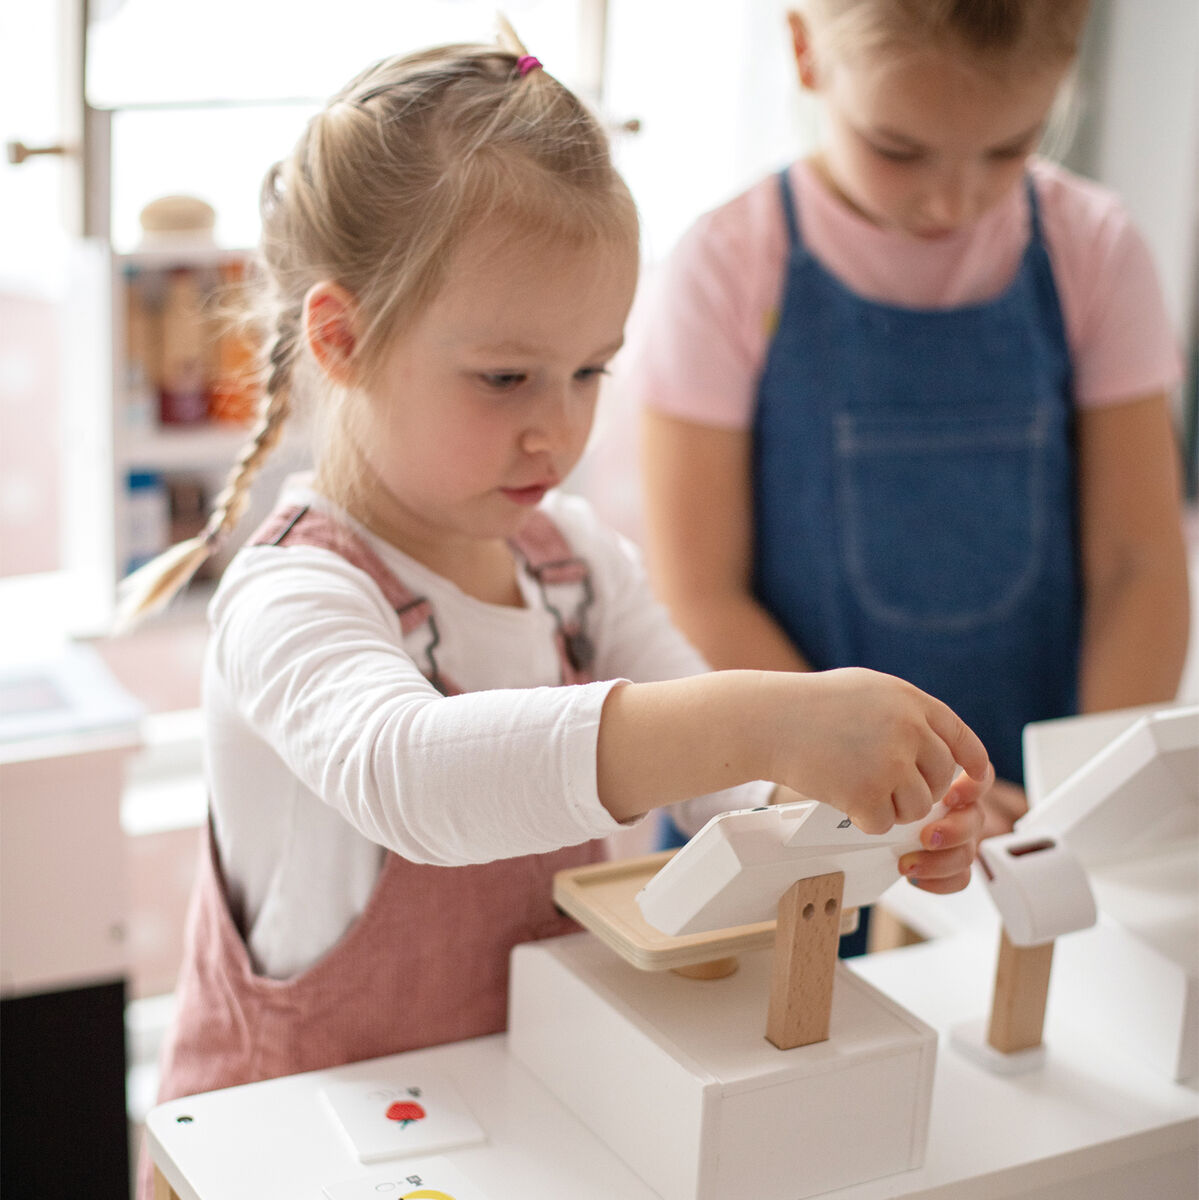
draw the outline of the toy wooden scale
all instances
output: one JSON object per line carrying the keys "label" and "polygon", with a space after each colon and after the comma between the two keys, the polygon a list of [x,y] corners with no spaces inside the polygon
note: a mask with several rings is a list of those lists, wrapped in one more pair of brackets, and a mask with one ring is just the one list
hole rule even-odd
{"label": "toy wooden scale", "polygon": [[[681,851],[563,871],[555,878],[555,901],[591,932],[520,947],[513,952],[509,1050],[666,1200],[703,1200],[746,1194],[761,1200],[790,1200],[918,1166],[923,1161],[937,1040],[933,1030],[837,962],[838,936],[862,904],[873,902],[898,876],[898,857],[918,846],[919,827],[903,826],[882,837],[868,837],[828,806],[805,802],[724,814],[710,821]],[[846,1138],[851,1128],[869,1128],[869,1138]]]}

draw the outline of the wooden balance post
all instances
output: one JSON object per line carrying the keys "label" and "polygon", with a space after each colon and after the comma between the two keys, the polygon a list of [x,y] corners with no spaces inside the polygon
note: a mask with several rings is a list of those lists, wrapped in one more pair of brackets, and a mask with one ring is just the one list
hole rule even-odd
{"label": "wooden balance post", "polygon": [[[829,1034],[834,980],[840,936],[843,932],[843,908],[844,872],[835,872],[798,881],[785,892],[779,903],[766,1031],[766,1038],[779,1049],[791,1049],[827,1040]],[[729,956],[671,969],[674,973],[690,978],[709,981],[726,977],[737,969],[737,956]]]}
{"label": "wooden balance post", "polygon": [[786,1050],[828,1039],[841,921],[844,872],[835,872],[796,881],[784,894],[779,904],[766,1036],[774,1046]]}
{"label": "wooden balance post", "polygon": [[1064,841],[1051,835],[1015,832],[983,840],[978,849],[978,861],[1002,921],[990,1021],[965,1021],[951,1031],[951,1041],[957,1049],[991,1071],[1008,1074],[1035,1069],[1044,1059],[1043,1035],[1055,938],[1093,925],[1098,915],[1084,867]]}
{"label": "wooden balance post", "polygon": [[1016,946],[1003,928],[1001,935],[992,1007],[986,1040],[994,1049],[1006,1054],[1032,1049],[1041,1046],[1054,947],[1054,941],[1032,946]]}

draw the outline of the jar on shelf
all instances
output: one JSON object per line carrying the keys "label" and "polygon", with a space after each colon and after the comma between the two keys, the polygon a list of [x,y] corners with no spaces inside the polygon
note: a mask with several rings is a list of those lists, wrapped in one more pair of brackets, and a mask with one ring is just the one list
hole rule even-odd
{"label": "jar on shelf", "polygon": [[221,268],[222,308],[226,313],[217,342],[215,374],[209,396],[209,415],[214,421],[245,426],[254,416],[258,396],[256,348],[246,326],[246,262],[240,258],[224,262]]}
{"label": "jar on shelf", "polygon": [[132,432],[145,433],[158,423],[158,407],[161,337],[161,313],[153,279],[137,267],[127,266],[123,274],[126,305],[126,341],[124,399],[124,425]]}
{"label": "jar on shelf", "polygon": [[212,348],[204,294],[197,271],[187,267],[177,267],[168,272],[161,319],[162,340],[159,401],[161,422],[167,425],[195,424],[207,420],[211,370]]}
{"label": "jar on shelf", "polygon": [[133,471],[127,475],[126,532],[126,573],[132,572],[161,553],[170,544],[170,514],[168,493],[162,477],[157,472]]}

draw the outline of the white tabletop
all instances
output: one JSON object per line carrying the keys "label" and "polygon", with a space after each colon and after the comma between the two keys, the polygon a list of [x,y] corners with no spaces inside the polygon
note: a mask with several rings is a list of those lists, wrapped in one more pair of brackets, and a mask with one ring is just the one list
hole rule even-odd
{"label": "white tabletop", "polygon": [[1199,1194],[1199,1091],[1149,1069],[1108,1030],[1087,1019],[1088,993],[1109,983],[1074,973],[1070,960],[1054,964],[1044,1034],[1047,1054],[1043,1066],[1025,1075],[994,1075],[961,1055],[949,1043],[946,1031],[966,1021],[985,1018],[991,1004],[998,936],[997,922],[994,937],[972,932],[853,960],[855,971],[943,1033],[939,1043],[926,1162],[921,1170],[832,1193],[840,1200],[875,1200],[895,1196],[964,1200],[1030,1195],[1093,1200],[1194,1200]]}
{"label": "white tabletop", "polygon": [[430,1069],[456,1086],[489,1136],[486,1144],[450,1151],[445,1155],[492,1200],[654,1200],[655,1194],[552,1097],[525,1069],[506,1054],[503,1034],[377,1060],[229,1089],[161,1105],[148,1114],[146,1125],[152,1157],[182,1200],[324,1200],[323,1186],[379,1172],[356,1161],[321,1102],[320,1088],[327,1079],[350,1079],[394,1063],[413,1076]]}
{"label": "white tabletop", "polygon": [[[958,1054],[943,1035],[939,1044],[927,1156],[923,1168],[830,1193],[839,1200],[977,1200],[1032,1195],[1060,1200],[1194,1199],[1199,1193],[1199,1091],[1164,1079],[1073,1014],[1102,980],[1079,979],[1055,970],[1046,1025],[1047,1060],[1035,1073],[1019,1076],[994,1076]],[[653,1200],[654,1194],[505,1051],[505,1037],[498,1035],[381,1060],[235,1088],[160,1105],[147,1119],[151,1153],[182,1200],[323,1199],[323,1186],[378,1171],[357,1162],[318,1099],[322,1083],[369,1073],[383,1065],[435,1072],[456,1086],[489,1136],[485,1144],[446,1151],[445,1157],[490,1200]],[[984,1017],[990,1002],[996,944],[987,934],[971,933],[854,960],[854,970],[943,1033],[960,1021]]]}

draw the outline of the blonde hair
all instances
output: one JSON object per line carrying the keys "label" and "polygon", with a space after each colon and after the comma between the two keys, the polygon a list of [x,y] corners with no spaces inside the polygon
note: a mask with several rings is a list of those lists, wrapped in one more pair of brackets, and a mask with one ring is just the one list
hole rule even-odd
{"label": "blonde hair", "polygon": [[1090,0],[798,0],[798,7],[810,18],[818,56],[842,56],[879,51],[905,51],[927,46],[949,47],[966,51],[981,64],[1033,67],[1072,60],[1076,56]]}
{"label": "blonde hair", "polygon": [[[202,534],[162,554],[125,580],[116,628],[124,629],[167,604],[231,531],[246,508],[252,480],[280,437],[295,395],[313,372],[304,373],[303,300],[313,284],[330,279],[354,298],[356,323],[353,362],[356,379],[368,379],[394,335],[438,293],[457,246],[485,221],[509,233],[586,242],[636,237],[637,216],[629,192],[612,165],[604,129],[576,96],[532,61],[506,22],[501,21],[500,46],[444,46],[381,61],[350,81],[310,123],[290,156],[269,170],[261,192],[261,324],[265,332],[262,393],[255,427],[233,466]],[[339,435],[324,453],[345,476],[351,457],[343,403]]]}

